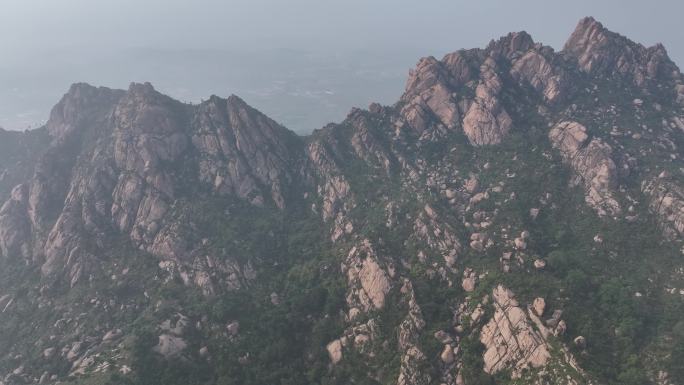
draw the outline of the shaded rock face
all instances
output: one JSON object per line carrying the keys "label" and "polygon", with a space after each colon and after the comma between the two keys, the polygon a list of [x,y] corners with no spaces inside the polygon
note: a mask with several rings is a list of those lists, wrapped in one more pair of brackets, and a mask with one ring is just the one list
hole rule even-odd
{"label": "shaded rock face", "polygon": [[10,199],[0,209],[0,254],[4,256],[20,256],[24,258],[29,258],[30,254],[31,230],[31,226],[26,215],[28,198],[27,199],[28,190],[26,185],[19,185],[13,189]]}
{"label": "shaded rock face", "polygon": [[[684,84],[677,84],[675,87],[676,96],[676,100],[679,104],[684,105]],[[684,80],[680,80],[680,82],[684,82]]]}
{"label": "shaded rock face", "polygon": [[611,157],[612,153],[612,148],[598,138],[589,139],[586,128],[577,122],[560,122],[548,134],[553,146],[559,150],[563,159],[573,170],[576,176],[573,183],[583,185],[585,192],[585,201],[596,210],[599,215],[615,215],[620,213],[620,206],[614,196],[617,185],[617,168]]}
{"label": "shaded rock face", "polygon": [[[72,173],[77,163],[79,152],[89,147],[102,134],[111,109],[124,92],[101,88],[97,88],[82,84],[75,84],[53,109],[45,130],[52,135],[52,143],[36,162],[32,178],[21,187],[16,188],[13,196],[0,214],[0,235],[4,239],[0,242],[6,246],[2,251],[7,255],[21,248],[21,255],[30,262],[39,263],[58,254],[66,259],[69,254],[56,250],[55,244],[68,248],[67,243],[73,245],[80,236],[80,229],[72,218],[62,218],[62,211],[70,211],[81,210],[80,206],[67,209],[65,204],[71,188]],[[53,223],[70,230],[61,234],[53,233]],[[20,239],[21,247],[16,244]]]}
{"label": "shaded rock face", "polygon": [[666,238],[673,240],[680,238],[684,235],[684,188],[666,179],[658,178],[642,182],[642,190],[649,198],[648,204],[649,208],[656,216]]}
{"label": "shaded rock face", "polygon": [[573,33],[564,46],[563,52],[576,59],[579,66],[583,71],[594,74],[609,75],[617,75],[628,77],[638,86],[643,86],[650,82],[658,79],[679,80],[680,76],[677,67],[668,57],[665,48],[660,44],[647,48],[607,29],[601,23],[590,17],[581,20]]}
{"label": "shaded rock face", "polygon": [[108,125],[109,113],[113,107],[123,95],[123,91],[107,89],[102,87],[97,88],[84,84],[75,84],[53,109],[46,126],[53,139],[51,146],[41,158],[35,168],[34,174],[30,183],[29,202],[29,214],[32,224],[37,232],[45,234],[49,231],[49,227],[59,214],[59,209],[69,191],[69,185],[71,178],[71,172],[76,164],[79,151],[84,150],[99,136],[103,136]]}
{"label": "shaded rock face", "polygon": [[310,143],[307,148],[307,154],[312,166],[317,172],[319,179],[316,191],[321,198],[320,214],[324,222],[332,223],[331,240],[336,241],[344,235],[351,224],[346,215],[355,205],[355,200],[349,183],[337,163],[338,154],[337,141],[330,136]]}
{"label": "shaded rock face", "polygon": [[200,106],[193,122],[195,132],[192,137],[192,143],[200,154],[200,179],[204,182],[212,185],[216,191],[222,194],[233,194],[259,205],[269,198],[281,209],[285,207],[285,191],[292,182],[297,160],[293,156],[293,144],[296,150],[298,140],[293,134],[278,124],[250,107],[235,95],[225,100],[215,97]]}
{"label": "shaded rock face", "polygon": [[491,374],[506,369],[511,369],[513,377],[519,377],[525,368],[539,368],[545,366],[551,357],[549,349],[543,336],[536,331],[524,311],[515,299],[512,292],[500,285],[493,290],[493,296],[495,312],[493,317],[483,328],[480,334],[480,341],[485,345],[484,362],[484,370]]}
{"label": "shaded rock face", "polygon": [[125,93],[120,90],[114,90],[103,87],[97,88],[84,83],[78,83],[73,85],[56,106],[52,110],[46,126],[48,132],[56,141],[65,141],[74,131],[88,129],[95,122],[102,119],[102,115],[109,113],[111,108]]}
{"label": "shaded rock face", "polygon": [[8,199],[13,189],[18,185],[24,183],[29,180],[34,171],[35,166],[41,155],[48,147],[51,139],[47,129],[43,128],[23,132],[11,131],[7,131],[0,128],[0,200],[3,202]]}

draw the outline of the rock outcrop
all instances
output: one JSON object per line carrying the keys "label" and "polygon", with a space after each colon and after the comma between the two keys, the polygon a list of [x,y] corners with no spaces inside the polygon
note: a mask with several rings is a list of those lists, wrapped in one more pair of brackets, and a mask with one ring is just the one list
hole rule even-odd
{"label": "rock outcrop", "polygon": [[359,308],[365,311],[369,311],[375,309],[382,309],[385,304],[385,299],[391,288],[391,283],[385,268],[382,267],[382,263],[369,240],[364,240],[361,244],[356,246],[351,249],[345,262],[342,267],[342,271],[346,274],[348,283],[350,290],[347,296],[347,302],[350,308]]}
{"label": "rock outcrop", "polygon": [[553,146],[559,150],[564,162],[570,166],[575,173],[575,177],[571,183],[583,186],[585,193],[585,201],[596,210],[599,215],[616,215],[620,213],[620,206],[615,197],[615,191],[617,187],[617,168],[611,157],[612,153],[611,147],[598,138],[589,139],[586,127],[576,122],[566,121],[558,124],[551,129],[549,136]]}
{"label": "rock outcrop", "polygon": [[28,208],[28,194],[26,185],[20,185],[15,187],[12,191],[10,199],[0,208],[0,255],[8,257],[13,257],[20,256],[26,259],[30,258],[31,242],[31,225],[26,215]]}
{"label": "rock outcrop", "polygon": [[187,347],[187,342],[180,337],[175,336],[167,334],[161,334],[159,338],[158,344],[153,348],[153,350],[168,359],[169,358],[176,357],[182,353]]}
{"label": "rock outcrop", "polygon": [[480,335],[480,341],[485,345],[484,362],[484,370],[488,373],[493,374],[505,369],[511,369],[513,377],[519,377],[523,370],[530,368],[540,368],[546,365],[551,357],[547,344],[543,336],[536,331],[526,314],[515,299],[513,293],[502,286],[498,286],[493,291],[492,296],[495,313],[492,318],[483,328]]}
{"label": "rock outcrop", "polygon": [[423,318],[421,309],[416,300],[412,283],[406,278],[401,288],[401,292],[408,307],[408,313],[399,326],[398,331],[398,343],[401,354],[401,361],[397,385],[429,384],[431,380],[430,374],[424,371],[427,358],[421,350],[418,342],[421,333],[425,326],[425,322]]}
{"label": "rock outcrop", "polygon": [[547,103],[552,104],[559,102],[563,97],[569,87],[569,78],[562,68],[554,65],[541,53],[535,50],[531,50],[518,59],[514,61],[510,72],[511,76],[519,82],[528,85],[541,94]]}
{"label": "rock outcrop", "polygon": [[[500,59],[511,61],[534,47],[534,43],[528,33],[520,32],[510,34],[491,44],[484,50],[459,51],[446,55],[441,61],[431,57],[421,59],[416,68],[410,72],[405,92],[401,100],[401,114],[408,124],[421,135],[430,130],[438,132],[437,137],[443,137],[446,132],[461,128],[473,145],[481,146],[500,143],[510,130],[513,123],[511,117],[504,107],[500,99],[502,87],[501,70],[497,64]],[[512,73],[522,82],[530,83],[539,91],[547,95],[550,101],[555,100],[561,91],[563,77],[559,72],[542,63],[538,58],[530,56],[521,61]],[[542,69],[538,75],[533,72]]]}
{"label": "rock outcrop", "polygon": [[343,354],[342,349],[342,342],[338,339],[329,343],[326,347],[332,364],[338,364],[342,359]]}
{"label": "rock outcrop", "polygon": [[533,308],[535,313],[538,317],[542,317],[544,313],[546,307],[546,303],[544,299],[544,298],[539,297],[535,299],[533,303]]}
{"label": "rock outcrop", "polygon": [[429,129],[431,125],[435,123],[440,124],[448,129],[453,129],[460,126],[461,118],[458,96],[452,90],[469,79],[471,75],[468,64],[462,56],[453,56],[443,62],[431,57],[421,59],[416,68],[410,72],[406,87],[406,92],[401,99],[406,103],[401,112],[411,127],[421,133]]}
{"label": "rock outcrop", "polygon": [[475,92],[475,98],[473,102],[465,115],[463,122],[463,126],[464,132],[473,145],[485,145],[498,144],[512,127],[512,120],[508,113],[503,107],[498,98],[502,88],[501,80],[496,72],[497,68],[495,60],[491,58],[487,58],[480,68],[480,80]]}

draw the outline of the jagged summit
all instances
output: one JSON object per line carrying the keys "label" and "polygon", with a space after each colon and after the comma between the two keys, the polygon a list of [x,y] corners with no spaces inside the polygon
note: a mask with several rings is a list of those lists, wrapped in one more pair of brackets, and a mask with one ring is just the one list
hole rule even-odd
{"label": "jagged summit", "polygon": [[641,44],[637,43],[618,33],[609,30],[600,22],[594,18],[589,16],[581,19],[578,23],[575,29],[565,44],[563,50],[567,50],[571,51],[585,44],[589,41],[609,40],[616,44],[636,47],[638,46],[649,49],[660,51],[664,51],[663,45],[658,43],[651,47],[645,47]]}
{"label": "jagged summit", "polygon": [[681,75],[676,65],[670,60],[663,45],[657,44],[651,47],[646,47],[623,36],[608,30],[602,24],[590,16],[581,20],[564,46],[563,51],[577,60],[579,66],[583,71],[596,74],[618,74],[629,77],[634,81],[637,86],[643,86],[649,83],[667,80],[672,81],[681,81]]}
{"label": "jagged summit", "polygon": [[128,91],[131,92],[148,93],[152,93],[156,92],[156,91],[153,85],[149,82],[145,82],[141,83],[137,82],[131,82],[129,85]]}
{"label": "jagged summit", "polygon": [[77,131],[85,126],[94,124],[93,119],[101,118],[102,113],[110,108],[123,96],[125,92],[121,90],[115,90],[104,87],[95,87],[85,83],[75,83],[70,87],[68,91],[51,111],[50,116],[46,125],[48,131],[54,138],[58,139],[63,138],[73,131]]}
{"label": "jagged summit", "polygon": [[513,55],[526,52],[534,47],[535,43],[531,35],[524,31],[519,32],[512,32],[505,36],[503,36],[497,40],[492,40],[485,50],[489,52],[490,55],[496,56],[501,55],[509,58]]}

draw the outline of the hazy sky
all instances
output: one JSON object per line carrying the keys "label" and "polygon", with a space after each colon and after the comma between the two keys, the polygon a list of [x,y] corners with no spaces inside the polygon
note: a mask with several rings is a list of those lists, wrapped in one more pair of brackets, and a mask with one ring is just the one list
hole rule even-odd
{"label": "hazy sky", "polygon": [[[537,40],[560,49],[581,16],[593,15],[609,28],[646,45],[662,42],[676,63],[684,63],[684,0],[575,0],[569,1],[535,0],[464,1],[456,0],[351,0],[339,1],[315,0],[0,0],[0,125],[19,129],[32,120],[42,120],[70,83],[80,80],[124,89],[130,81],[150,80],[161,90],[181,99],[194,100],[212,93],[227,95],[237,91],[260,108],[301,132],[337,119],[354,105],[365,105],[370,99],[390,103],[400,95],[405,75],[421,56],[440,55],[462,48],[482,47],[490,40],[512,31],[526,30]],[[330,96],[328,108],[312,119],[296,115],[305,113],[307,100],[315,101],[321,94]],[[323,85],[317,77],[328,76],[336,78]],[[296,55],[315,58],[302,65]],[[294,104],[286,99],[293,95],[302,99]],[[352,88],[342,90],[343,85],[358,84]],[[206,67],[208,60],[217,65]]]}

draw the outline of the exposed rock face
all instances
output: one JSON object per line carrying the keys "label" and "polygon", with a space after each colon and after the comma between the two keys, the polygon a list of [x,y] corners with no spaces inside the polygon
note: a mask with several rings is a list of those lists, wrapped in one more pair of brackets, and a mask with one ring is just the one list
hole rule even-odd
{"label": "exposed rock face", "polygon": [[340,340],[339,339],[331,342],[326,346],[330,359],[333,364],[335,364],[339,363],[342,359],[342,344]]}
{"label": "exposed rock face", "polygon": [[12,256],[21,256],[25,258],[30,258],[30,236],[31,226],[26,215],[28,202],[27,189],[26,185],[19,185],[13,189],[10,199],[0,209],[0,255],[11,257]]}
{"label": "exposed rock face", "polygon": [[[314,211],[319,211],[323,221],[332,224],[331,239],[334,243],[344,237],[353,226],[351,222],[347,217],[348,212],[356,206],[355,198],[350,185],[338,163],[347,156],[354,156],[344,152],[345,144],[332,132],[335,126],[331,125],[315,133],[306,150],[312,171],[316,178],[317,192],[321,200],[321,208],[313,207]],[[353,147],[356,153],[360,153],[363,148],[367,148],[366,144],[362,146],[357,140],[357,145]],[[369,138],[365,135],[358,135],[357,137]],[[371,153],[367,154],[366,158],[372,157]]]}
{"label": "exposed rock face", "polygon": [[450,345],[445,345],[440,355],[440,358],[444,364],[449,364],[453,363],[454,359],[453,349]]}
{"label": "exposed rock face", "polygon": [[589,139],[586,128],[579,123],[566,121],[558,124],[548,133],[553,146],[559,150],[565,163],[571,166],[576,176],[572,183],[582,185],[585,190],[585,201],[596,210],[599,215],[615,215],[620,213],[620,206],[614,196],[614,192],[617,187],[617,167],[611,158],[612,148],[598,138]]}
{"label": "exposed rock face", "polygon": [[122,330],[120,329],[113,329],[115,330],[111,330],[104,335],[102,339],[103,342],[111,342],[119,338],[122,334]]}
{"label": "exposed rock face", "polygon": [[649,198],[649,208],[655,214],[659,221],[665,237],[673,240],[684,235],[684,188],[666,179],[657,178],[650,181],[644,181],[642,184],[642,190]]}
{"label": "exposed rock face", "polygon": [[[199,111],[195,114],[193,124],[196,130],[192,137],[192,142],[200,154],[200,179],[206,183],[212,185],[217,192],[237,195],[242,198],[249,199],[256,204],[263,204],[266,193],[281,210],[285,205],[284,192],[291,182],[297,160],[293,158],[292,146],[297,141],[292,133],[249,106],[241,99],[233,95],[226,100],[215,97],[199,106]],[[266,190],[260,187],[267,186]]]}
{"label": "exposed rock face", "polygon": [[549,136],[554,146],[560,150],[564,157],[572,159],[584,145],[587,142],[588,136],[586,132],[586,127],[576,122],[562,122],[554,127],[549,134]]}
{"label": "exposed rock face", "polygon": [[668,57],[665,48],[660,44],[647,48],[607,29],[593,18],[588,17],[581,20],[573,33],[563,48],[563,52],[575,58],[579,66],[583,71],[594,74],[607,75],[617,75],[630,78],[638,86],[642,86],[657,79],[677,80],[680,76],[676,66]]}
{"label": "exposed rock face", "polygon": [[401,372],[397,381],[397,385],[429,384],[429,378],[426,378],[420,373],[413,370],[419,367],[426,359],[424,353],[416,347],[410,347],[404,355],[402,355],[401,364],[401,368],[404,368]]}
{"label": "exposed rock face", "polygon": [[475,272],[470,269],[466,269],[464,272],[464,277],[462,281],[462,288],[467,292],[473,292],[475,289],[477,282],[477,276]]}
{"label": "exposed rock face", "polygon": [[466,135],[473,145],[485,145],[498,144],[512,127],[512,120],[508,113],[501,104],[498,98],[502,88],[502,83],[496,71],[496,64],[493,58],[488,58],[482,65],[480,69],[480,81],[475,92],[475,99],[465,115],[463,122],[463,128]]}
{"label": "exposed rock face", "polygon": [[347,302],[350,307],[359,307],[367,311],[374,309],[383,309],[385,302],[385,298],[391,288],[391,284],[388,276],[385,270],[381,267],[379,258],[369,241],[366,240],[361,244],[351,249],[342,270],[346,273],[350,291],[347,297]]}
{"label": "exposed rock face", "polygon": [[236,336],[239,332],[239,328],[240,326],[239,322],[235,321],[227,325],[226,328],[227,332],[232,336]]}
{"label": "exposed rock face", "polygon": [[52,110],[46,127],[51,136],[57,140],[61,141],[68,140],[69,135],[75,131],[80,130],[87,129],[89,125],[101,119],[101,115],[108,112],[112,105],[115,103],[123,96],[124,92],[119,90],[113,90],[103,87],[96,88],[84,83],[75,83],[58,104]]}
{"label": "exposed rock face", "polygon": [[529,85],[543,96],[544,100],[551,104],[555,103],[562,99],[568,87],[568,77],[563,70],[558,67],[552,65],[540,52],[534,51],[529,51],[516,61],[515,60],[510,72],[513,78],[522,83]]}
{"label": "exposed rock face", "polygon": [[493,58],[504,58],[508,60],[513,60],[531,49],[536,48],[535,43],[530,35],[524,31],[512,32],[496,41],[491,41],[487,48],[487,50]]}
{"label": "exposed rock face", "polygon": [[433,138],[443,137],[448,131],[461,128],[474,146],[499,144],[512,127],[512,119],[501,103],[500,96],[503,81],[496,61],[503,60],[520,63],[512,73],[516,79],[529,84],[546,95],[549,101],[556,100],[561,91],[563,78],[561,73],[543,61],[544,57],[531,55],[522,60],[518,57],[535,47],[533,40],[526,32],[510,34],[492,43],[484,50],[459,51],[446,55],[441,61],[431,57],[422,59],[410,73],[405,92],[401,100],[401,114],[409,126],[424,137],[426,131],[431,131]]}
{"label": "exposed rock face", "polygon": [[102,87],[97,88],[84,84],[75,84],[53,109],[46,126],[53,139],[51,146],[36,165],[34,175],[31,181],[29,201],[29,215],[36,232],[46,234],[69,190],[71,172],[77,161],[78,149],[88,145],[90,141],[102,134],[108,123],[108,115],[113,107],[124,95],[123,91],[107,89]]}
{"label": "exposed rock face", "polygon": [[154,346],[154,351],[160,354],[166,358],[174,357],[179,355],[186,349],[187,345],[186,341],[179,337],[167,334],[159,335],[158,345]]}
{"label": "exposed rock face", "polygon": [[423,370],[426,362],[426,357],[420,349],[418,343],[420,334],[425,326],[425,322],[423,318],[421,309],[416,301],[412,283],[405,278],[401,291],[408,306],[409,311],[405,319],[401,322],[398,332],[398,341],[399,347],[402,352],[400,371],[397,381],[397,385],[429,384],[431,379],[428,373]]}
{"label": "exposed rock face", "polygon": [[534,300],[533,304],[533,308],[535,312],[538,317],[542,317],[544,313],[546,305],[544,298],[539,297]]}
{"label": "exposed rock face", "polygon": [[[69,186],[78,157],[78,151],[90,147],[95,139],[102,134],[108,118],[108,112],[122,96],[124,92],[101,88],[97,88],[82,84],[75,84],[53,109],[45,130],[52,135],[52,142],[49,147],[39,158],[35,166],[33,177],[13,195],[0,218],[0,236],[5,247],[2,251],[6,253],[15,253],[19,251],[24,258],[32,263],[41,263],[42,259],[65,260],[74,251],[82,252],[76,246],[80,237],[81,226],[73,216],[80,216],[82,211],[85,218],[93,207],[83,207],[66,204],[67,197],[73,188]],[[82,273],[82,268],[74,264],[66,268],[73,278]],[[55,231],[56,226],[70,230],[66,232]],[[87,184],[96,182],[79,179],[79,183]],[[70,210],[72,214],[63,214]]]}
{"label": "exposed rock face", "polygon": [[120,231],[129,234],[137,245],[150,250],[161,227],[161,222],[170,208],[170,204],[176,194],[171,174],[162,170],[162,165],[178,161],[188,146],[188,141],[182,130],[181,110],[182,105],[158,93],[148,84],[133,84],[126,95],[114,110],[114,158],[116,166],[122,171],[112,195],[111,216]]}
{"label": "exposed rock face", "polygon": [[484,370],[488,373],[493,374],[505,369],[511,369],[514,377],[519,377],[525,368],[539,368],[545,366],[551,356],[545,340],[542,335],[534,329],[524,310],[520,308],[511,291],[501,286],[499,286],[493,290],[493,296],[495,312],[493,317],[483,328],[480,335],[480,341],[485,345],[484,362]]}
{"label": "exposed rock face", "polygon": [[456,235],[456,232],[451,225],[440,220],[435,210],[428,205],[423,210],[415,221],[413,227],[416,234],[426,245],[440,254],[448,267],[453,267],[461,250],[461,245]]}
{"label": "exposed rock face", "polygon": [[676,100],[679,104],[684,105],[684,84],[677,84],[675,87],[676,96]]}
{"label": "exposed rock face", "polygon": [[466,81],[471,76],[467,63],[463,57],[452,57],[445,63],[439,61],[433,57],[423,58],[418,64],[416,68],[410,72],[406,88],[406,92],[401,99],[407,103],[401,111],[408,123],[419,132],[426,131],[433,122],[439,123],[448,129],[452,129],[460,125],[461,113],[459,109],[457,95],[450,90]]}

